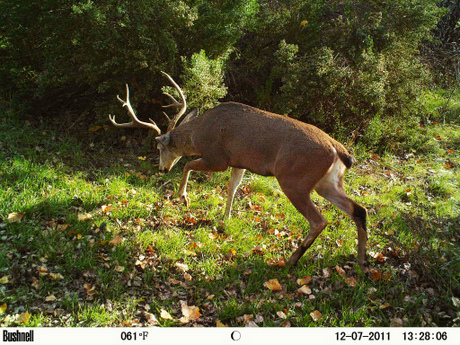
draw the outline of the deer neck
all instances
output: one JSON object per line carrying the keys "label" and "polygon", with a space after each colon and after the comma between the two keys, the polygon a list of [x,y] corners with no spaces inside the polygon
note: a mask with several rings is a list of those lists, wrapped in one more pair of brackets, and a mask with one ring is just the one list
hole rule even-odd
{"label": "deer neck", "polygon": [[193,128],[187,124],[184,123],[179,126],[175,128],[171,131],[171,145],[174,146],[177,151],[181,153],[182,156],[198,155],[192,141],[192,136]]}

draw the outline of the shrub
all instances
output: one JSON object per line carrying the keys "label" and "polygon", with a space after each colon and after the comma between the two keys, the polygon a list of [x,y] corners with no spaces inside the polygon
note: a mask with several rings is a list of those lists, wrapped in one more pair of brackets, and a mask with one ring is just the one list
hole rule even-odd
{"label": "shrub", "polygon": [[[434,2],[429,0],[355,1],[322,1],[312,2],[291,0],[286,2],[264,1],[254,31],[242,37],[239,46],[241,53],[239,60],[231,66],[241,74],[236,83],[249,82],[258,91],[243,94],[243,102],[251,102],[268,109],[314,123],[325,129],[349,132],[367,127],[372,118],[378,116],[383,120],[387,118],[410,116],[418,110],[416,96],[421,92],[421,85],[427,82],[429,75],[418,57],[418,49],[421,43],[430,38],[431,30],[437,23],[440,13]],[[233,93],[231,84],[229,92]]]}

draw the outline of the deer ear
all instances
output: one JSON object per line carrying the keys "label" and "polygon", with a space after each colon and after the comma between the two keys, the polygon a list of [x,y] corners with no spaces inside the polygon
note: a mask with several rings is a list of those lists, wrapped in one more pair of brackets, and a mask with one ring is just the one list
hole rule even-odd
{"label": "deer ear", "polygon": [[165,134],[157,137],[155,139],[156,141],[164,146],[168,146],[168,145],[170,142],[170,132],[169,132]]}
{"label": "deer ear", "polygon": [[197,116],[198,114],[199,109],[197,108],[194,109],[186,115],[187,116],[183,119],[182,123],[184,123],[189,120],[192,119],[192,118]]}

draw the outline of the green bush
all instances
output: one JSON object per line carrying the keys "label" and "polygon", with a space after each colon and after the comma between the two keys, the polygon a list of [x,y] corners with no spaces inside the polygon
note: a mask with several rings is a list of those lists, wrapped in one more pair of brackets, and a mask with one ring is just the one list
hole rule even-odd
{"label": "green bush", "polygon": [[[203,47],[212,53],[212,59],[218,59],[227,56],[232,45],[239,37],[241,25],[245,25],[256,7],[257,2],[221,0],[210,7],[206,1],[160,0],[135,0],[131,1],[111,0],[94,1],[42,0],[32,2],[23,0],[5,0],[0,3],[0,75],[3,81],[2,91],[14,96],[18,103],[27,103],[34,106],[35,113],[58,113],[67,108],[74,108],[77,113],[89,108],[106,115],[113,102],[113,97],[124,88],[124,83],[128,82],[132,89],[133,104],[152,103],[152,99],[160,96],[160,86],[165,84],[165,80],[158,72],[163,70],[177,77],[184,69],[190,70],[195,54],[199,54]],[[215,20],[220,8],[226,15],[223,21]],[[223,71],[217,71],[221,64],[213,66],[213,71],[221,75]],[[206,35],[213,30],[214,36]],[[213,95],[221,97],[222,92]]]}
{"label": "green bush", "polygon": [[219,0],[210,2],[203,0],[103,0],[99,1],[41,0],[32,2],[24,0],[2,0],[0,4],[0,72],[2,93],[13,97],[17,104],[34,106],[30,113],[43,115],[60,114],[64,111],[88,114],[107,122],[106,113],[121,111],[113,96],[121,93],[126,82],[131,85],[133,102],[139,110],[139,117],[156,117],[158,103],[162,103],[161,86],[167,83],[159,71],[164,70],[177,79],[186,91],[190,105],[208,109],[228,92],[227,99],[238,101],[301,119],[344,137],[363,130],[376,118],[386,121],[392,118],[404,119],[419,111],[418,97],[424,84],[429,80],[429,74],[419,57],[419,46],[432,39],[431,33],[444,11],[438,8],[434,0],[319,0],[315,1],[299,0]]}
{"label": "green bush", "polygon": [[268,109],[314,123],[325,129],[348,133],[358,128],[365,128],[376,115],[385,118],[409,116],[419,110],[416,97],[420,94],[421,86],[428,81],[429,75],[418,57],[418,47],[431,37],[431,30],[436,24],[441,13],[434,1],[425,0],[359,1],[308,1],[291,0],[282,3],[270,1],[262,1],[260,11],[254,30],[242,37],[239,43],[240,57],[231,66],[241,74],[236,83],[248,82],[258,91],[244,93],[244,102],[251,102]]}

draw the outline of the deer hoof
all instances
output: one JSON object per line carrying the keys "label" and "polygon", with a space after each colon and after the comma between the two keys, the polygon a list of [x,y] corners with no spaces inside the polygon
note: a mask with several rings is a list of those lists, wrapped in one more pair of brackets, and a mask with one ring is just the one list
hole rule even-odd
{"label": "deer hoof", "polygon": [[182,195],[181,194],[180,198],[184,203],[187,206],[185,207],[190,207],[190,199],[188,195],[186,194]]}

